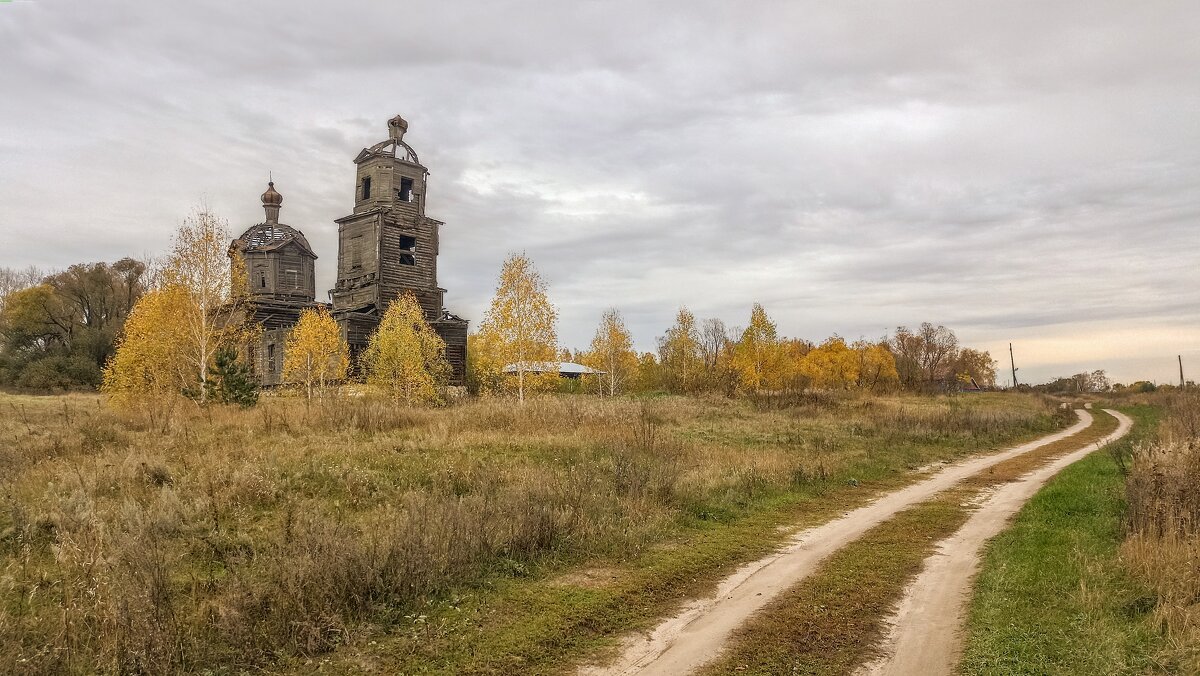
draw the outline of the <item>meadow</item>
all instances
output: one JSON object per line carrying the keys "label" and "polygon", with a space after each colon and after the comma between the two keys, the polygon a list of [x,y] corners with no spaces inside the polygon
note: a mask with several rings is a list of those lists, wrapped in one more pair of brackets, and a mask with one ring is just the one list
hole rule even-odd
{"label": "meadow", "polygon": [[[494,590],[529,590],[550,580],[568,580],[637,569],[642,590],[653,588],[655,601],[623,609],[621,623],[582,618],[605,637],[663,609],[688,590],[667,580],[671,560],[698,556],[701,547],[680,547],[699,533],[719,544],[722,533],[743,534],[687,574],[691,582],[729,568],[771,546],[771,534],[806,511],[815,519],[848,500],[866,500],[874,488],[901,483],[919,467],[1024,440],[1060,427],[1066,419],[1047,398],[1000,393],[941,397],[812,394],[766,405],[724,398],[544,396],[519,405],[508,399],[469,399],[441,409],[406,407],[367,397],[332,398],[306,406],[302,400],[267,396],[251,410],[215,406],[188,410],[168,429],[112,412],[98,395],[40,397],[0,394],[0,666],[4,673],[236,673],[246,669],[300,667],[341,654],[370,655],[376,640],[392,640],[390,659],[430,665],[423,644],[447,647],[430,670],[486,673],[504,670],[461,646],[486,640],[492,625],[480,624],[467,639],[433,640],[428,622],[463,610],[457,600],[470,596],[477,612],[502,605]],[[543,628],[523,639],[527,671],[542,672],[592,646],[553,642],[575,628]]]}

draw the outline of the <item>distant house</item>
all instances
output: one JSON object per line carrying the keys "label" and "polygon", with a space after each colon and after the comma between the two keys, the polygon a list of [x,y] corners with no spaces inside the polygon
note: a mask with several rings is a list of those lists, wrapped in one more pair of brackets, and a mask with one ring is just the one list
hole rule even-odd
{"label": "distant house", "polygon": [[[523,367],[526,373],[549,373],[556,372],[563,378],[578,379],[585,375],[603,375],[605,372],[590,368],[584,365],[572,362],[531,362]],[[503,369],[506,374],[518,374],[518,364],[509,364]]]}

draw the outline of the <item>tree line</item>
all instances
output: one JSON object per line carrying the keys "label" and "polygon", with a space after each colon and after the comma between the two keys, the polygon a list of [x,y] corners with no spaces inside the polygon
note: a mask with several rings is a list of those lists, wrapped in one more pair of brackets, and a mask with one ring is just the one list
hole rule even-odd
{"label": "tree line", "polygon": [[655,391],[689,394],[712,392],[728,395],[784,394],[816,389],[885,391],[899,389],[936,391],[968,386],[982,388],[995,387],[995,363],[987,352],[960,347],[952,329],[925,323],[914,330],[899,326],[891,338],[848,342],[837,334],[818,344],[801,339],[779,336],[777,326],[760,303],[752,306],[746,328],[734,331],[718,318],[699,320],[686,307],[679,309],[674,322],[657,341],[657,352],[637,353],[631,333],[617,308],[605,310],[587,351],[559,350],[556,341],[556,312],[547,295],[546,285],[526,255],[511,255],[504,263],[493,302],[478,331],[469,336],[467,385],[476,394],[514,392],[522,401],[527,390],[550,389],[563,385],[556,372],[543,366],[558,361],[576,361],[595,370],[594,392],[610,395]]}
{"label": "tree line", "polygon": [[128,316],[147,288],[147,263],[129,258],[111,263],[102,262],[73,265],[62,271],[45,273],[33,267],[20,270],[0,268],[0,385],[43,390],[52,389],[95,388],[100,384],[103,367],[114,353],[116,341]]}
{"label": "tree line", "polygon": [[[557,339],[557,313],[544,280],[528,256],[514,253],[503,262],[489,309],[468,339],[467,388],[473,394],[514,394],[522,403],[528,393],[567,387],[609,396],[647,392],[768,396],[814,390],[925,391],[994,386],[995,364],[986,352],[960,347],[952,329],[925,323],[914,329],[901,326],[888,338],[849,341],[835,334],[819,343],[783,336],[762,305],[752,304],[745,329],[732,329],[719,318],[699,319],[684,306],[656,342],[656,352],[639,352],[618,308],[604,310],[588,350],[562,350]],[[229,225],[209,212],[196,210],[176,231],[171,252],[152,264],[127,258],[113,263],[80,264],[46,276],[34,270],[0,272],[0,384],[34,388],[100,387],[115,403],[131,407],[164,406],[179,399],[253,405],[259,393],[248,356],[262,329],[245,321],[250,306],[242,263],[228,254]],[[283,380],[310,400],[354,380],[376,388],[411,404],[443,402],[450,373],[443,342],[425,321],[417,299],[407,293],[391,302],[363,353],[353,362],[338,324],[323,304],[302,312],[284,347]],[[578,361],[595,372],[573,383],[558,377],[558,362]]]}

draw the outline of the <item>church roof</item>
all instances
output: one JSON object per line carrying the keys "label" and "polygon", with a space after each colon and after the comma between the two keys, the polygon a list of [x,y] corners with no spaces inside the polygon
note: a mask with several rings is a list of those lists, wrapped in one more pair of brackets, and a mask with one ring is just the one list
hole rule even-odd
{"label": "church roof", "polygon": [[245,252],[271,251],[280,249],[293,241],[298,245],[308,254],[316,258],[310,244],[300,231],[285,224],[275,223],[261,223],[248,228],[237,240]]}

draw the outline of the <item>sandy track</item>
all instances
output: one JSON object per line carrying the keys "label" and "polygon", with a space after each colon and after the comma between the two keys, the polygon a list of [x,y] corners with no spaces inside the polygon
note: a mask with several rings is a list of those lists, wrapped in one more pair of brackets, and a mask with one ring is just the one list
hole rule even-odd
{"label": "sandy track", "polygon": [[1133,424],[1124,414],[1104,409],[1119,420],[1117,430],[1099,442],[1061,457],[1013,482],[1001,485],[978,508],[960,530],[940,544],[937,552],[927,559],[923,571],[909,587],[891,621],[892,628],[883,646],[885,656],[864,668],[860,674],[899,676],[931,676],[954,673],[961,650],[961,628],[983,545],[1006,527],[1011,517],[1052,477],[1065,467],[1081,459],[1098,448],[1125,435]]}
{"label": "sandy track", "polygon": [[1049,444],[1081,431],[1092,423],[1092,415],[1078,410],[1080,420],[1069,428],[1017,447],[954,464],[915,484],[885,495],[865,506],[851,511],[823,525],[798,533],[778,552],[745,565],[720,583],[715,596],[691,602],[679,614],[666,620],[648,634],[640,634],[624,639],[620,656],[608,666],[583,666],[578,673],[590,676],[657,675],[676,675],[689,673],[713,659],[719,652],[732,631],[778,595],[812,573],[825,558],[898,512],[953,486],[960,481],[999,463]]}

